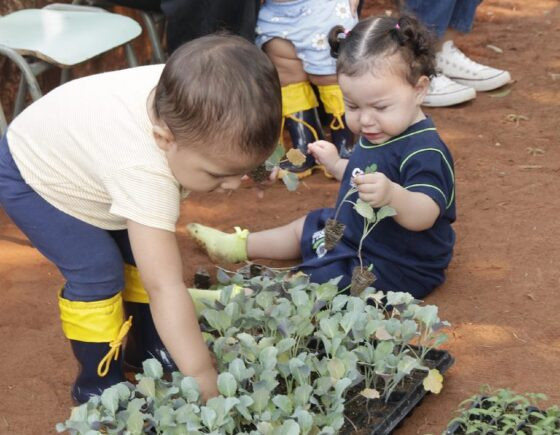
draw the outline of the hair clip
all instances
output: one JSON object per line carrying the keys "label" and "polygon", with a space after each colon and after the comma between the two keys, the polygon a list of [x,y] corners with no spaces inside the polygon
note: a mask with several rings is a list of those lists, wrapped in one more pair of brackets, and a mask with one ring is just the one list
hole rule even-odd
{"label": "hair clip", "polygon": [[342,40],[346,39],[350,34],[350,30],[346,30],[342,32],[339,32],[337,35],[337,39]]}
{"label": "hair clip", "polygon": [[396,22],[395,29],[400,30],[401,28],[398,22],[397,24]]}

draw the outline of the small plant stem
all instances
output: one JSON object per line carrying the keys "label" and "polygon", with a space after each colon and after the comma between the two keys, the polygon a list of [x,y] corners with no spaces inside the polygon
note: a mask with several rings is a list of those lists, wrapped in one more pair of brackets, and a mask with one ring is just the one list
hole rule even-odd
{"label": "small plant stem", "polygon": [[351,424],[354,430],[354,432],[357,432],[358,430],[357,426],[354,424],[352,420],[345,415],[344,414],[345,419]]}
{"label": "small plant stem", "polygon": [[335,211],[334,220],[336,220],[341,208],[343,204],[349,196],[356,192],[357,192],[357,188],[353,187],[349,189],[343,198]]}

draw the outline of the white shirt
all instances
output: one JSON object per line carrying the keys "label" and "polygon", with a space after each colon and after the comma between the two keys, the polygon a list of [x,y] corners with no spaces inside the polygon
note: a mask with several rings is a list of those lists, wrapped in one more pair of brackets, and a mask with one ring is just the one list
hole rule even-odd
{"label": "white shirt", "polygon": [[180,185],[171,173],[165,156],[154,140],[146,103],[150,92],[156,86],[164,65],[152,65],[93,75],[71,81],[55,89],[27,108],[10,124],[7,135],[9,148],[23,178],[39,195],[56,208],[76,218],[100,228],[110,230],[125,229],[127,219],[152,227],[173,231],[178,218],[181,195]]}

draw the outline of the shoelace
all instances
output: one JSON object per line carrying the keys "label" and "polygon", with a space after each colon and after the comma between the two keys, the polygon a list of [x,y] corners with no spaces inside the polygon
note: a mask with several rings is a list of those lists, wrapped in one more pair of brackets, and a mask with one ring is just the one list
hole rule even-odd
{"label": "shoelace", "polygon": [[451,53],[455,53],[459,56],[461,60],[465,62],[469,65],[475,69],[483,69],[484,67],[483,65],[474,61],[468,57],[458,48],[454,45],[452,45],[451,48]]}

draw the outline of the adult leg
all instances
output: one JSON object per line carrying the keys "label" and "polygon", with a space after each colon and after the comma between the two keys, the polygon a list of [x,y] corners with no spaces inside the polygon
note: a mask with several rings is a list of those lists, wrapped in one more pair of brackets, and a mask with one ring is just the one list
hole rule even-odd
{"label": "adult leg", "polygon": [[354,144],[354,136],[346,124],[344,114],[345,111],[342,93],[338,84],[336,75],[310,75],[310,80],[317,88],[326,113],[327,113],[331,137],[332,142],[335,144],[341,157],[347,159],[351,156]]}
{"label": "adult leg", "polygon": [[306,217],[302,217],[286,225],[268,230],[252,233],[247,230],[242,230],[237,226],[235,233],[226,233],[200,224],[194,223],[187,225],[187,230],[195,240],[208,254],[215,263],[235,263],[256,258],[284,260],[299,258],[301,254],[300,249],[300,242]]}
{"label": "adult leg", "polygon": [[317,110],[318,103],[301,61],[298,57],[294,46],[290,41],[279,38],[274,38],[263,45],[263,49],[269,57],[277,69],[282,87],[282,97],[284,124],[290,135],[293,148],[302,152],[306,157],[305,163],[300,166],[295,166],[288,162],[282,164],[281,168],[297,174],[301,178],[310,175],[316,163],[312,155],[307,152],[307,144],[323,138],[322,128],[318,117]]}
{"label": "adult leg", "polygon": [[173,52],[177,47],[186,42],[205,35],[224,30],[244,37],[253,43],[255,36],[255,27],[261,0],[210,0],[206,1],[194,0],[161,0],[161,7],[167,19],[167,41],[169,54]]}
{"label": "adult leg", "polygon": [[496,89],[510,82],[511,77],[508,71],[493,68],[476,62],[468,57],[454,45],[453,38],[458,32],[465,33],[471,31],[475,15],[476,10],[481,0],[457,0],[453,9],[449,22],[447,31],[443,36],[441,48],[436,57],[438,68],[448,77],[456,83],[474,88],[477,91],[488,91]]}

